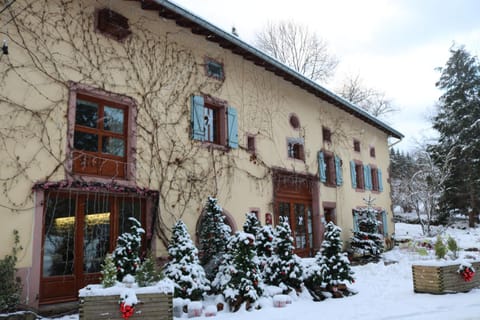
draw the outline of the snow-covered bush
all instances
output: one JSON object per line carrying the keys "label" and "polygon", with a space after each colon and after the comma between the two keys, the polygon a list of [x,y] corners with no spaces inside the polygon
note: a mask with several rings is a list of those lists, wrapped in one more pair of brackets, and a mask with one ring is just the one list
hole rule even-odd
{"label": "snow-covered bush", "polygon": [[17,254],[23,248],[18,244],[20,243],[18,231],[14,229],[14,246],[10,255],[6,255],[3,259],[0,259],[0,313],[5,312],[14,311],[20,301],[21,292],[22,288],[20,279],[15,277],[16,270]]}
{"label": "snow-covered bush", "polygon": [[436,239],[436,241],[434,245],[435,253],[437,259],[443,259],[447,253],[447,246],[444,244],[443,239],[441,236],[442,235],[438,235]]}
{"label": "snow-covered bush", "polygon": [[221,292],[224,296],[232,311],[237,311],[243,303],[247,303],[247,308],[256,302],[262,294],[261,281],[261,277],[258,268],[258,260],[256,254],[254,235],[243,232],[238,232],[229,240],[227,253],[212,284],[215,288],[217,292]]}
{"label": "snow-covered bush", "polygon": [[291,289],[300,290],[302,285],[303,271],[300,259],[294,252],[293,239],[290,227],[287,219],[280,218],[280,223],[276,226],[273,247],[274,253],[270,259],[268,259],[263,274],[265,283],[271,285],[279,286],[283,289],[284,293],[288,293]]}
{"label": "snow-covered bush", "polygon": [[232,229],[224,222],[225,217],[222,209],[217,203],[217,199],[209,197],[205,206],[200,228],[200,234],[199,236],[201,257],[200,262],[204,269],[207,277],[210,281],[214,279],[223,256],[226,250],[226,246]]}
{"label": "snow-covered bush", "polygon": [[251,234],[256,238],[258,233],[261,228],[260,222],[258,220],[257,215],[253,212],[251,212],[246,214],[246,220],[243,226],[243,231],[247,233]]}
{"label": "snow-covered bush", "polygon": [[199,262],[197,249],[194,245],[187,230],[186,226],[182,221],[178,221],[174,226],[171,239],[168,246],[169,257],[170,261],[164,266],[164,275],[175,283],[175,287],[174,296],[194,300],[201,300],[205,292],[210,290],[209,282],[202,267]]}
{"label": "snow-covered bush", "polygon": [[262,273],[263,274],[266,265],[268,260],[269,260],[273,253],[273,245],[275,237],[274,231],[271,225],[268,225],[261,227],[257,234],[256,241],[256,246],[257,254],[259,261],[259,266]]}
{"label": "snow-covered bush", "polygon": [[136,281],[141,288],[147,286],[152,285],[161,280],[162,277],[161,274],[157,269],[155,261],[153,256],[149,253],[140,266],[137,271],[135,277]]}
{"label": "snow-covered bush", "polygon": [[141,246],[141,237],[145,232],[138,220],[133,217],[128,217],[132,224],[129,232],[125,232],[118,237],[116,247],[113,253],[113,258],[117,271],[117,280],[121,281],[125,275],[129,274],[134,276],[141,262],[139,255]]}
{"label": "snow-covered bush", "polygon": [[105,257],[104,262],[101,266],[101,273],[102,277],[101,282],[104,288],[112,287],[116,283],[117,279],[117,268],[111,254],[107,254]]}

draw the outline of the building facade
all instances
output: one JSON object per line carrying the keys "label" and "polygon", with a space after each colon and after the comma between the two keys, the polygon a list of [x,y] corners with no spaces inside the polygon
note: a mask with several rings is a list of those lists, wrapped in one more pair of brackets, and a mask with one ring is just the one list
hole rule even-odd
{"label": "building facade", "polygon": [[0,182],[0,217],[6,222],[1,226],[0,242],[8,245],[0,247],[0,257],[10,253],[13,242],[13,230],[19,230],[21,245],[18,266],[24,289],[25,302],[32,307],[77,299],[77,291],[88,283],[97,282],[105,254],[113,250],[118,235],[129,229],[128,217],[135,216],[146,229],[144,245],[158,257],[165,256],[171,228],[179,218],[186,223],[192,236],[196,238],[204,204],[208,196],[216,197],[234,231],[241,229],[247,212],[255,212],[262,224],[275,224],[281,215],[289,218],[298,255],[311,257],[321,245],[324,222],[333,221],[343,229],[342,238],[347,241],[354,227],[353,209],[365,206],[364,197],[375,197],[375,206],[383,210],[382,223],[385,236],[390,237],[394,230],[390,200],[388,138],[402,139],[401,133],[240,40],[168,1],[46,1],[18,0],[9,7],[5,35],[10,51],[1,58],[2,80],[0,84]]}

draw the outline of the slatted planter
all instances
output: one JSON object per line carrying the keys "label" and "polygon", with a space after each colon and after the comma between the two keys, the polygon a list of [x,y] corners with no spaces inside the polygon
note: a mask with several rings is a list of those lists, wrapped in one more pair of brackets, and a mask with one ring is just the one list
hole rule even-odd
{"label": "slatted planter", "polygon": [[472,280],[467,282],[462,277],[457,271],[458,271],[460,264],[441,265],[412,265],[414,292],[419,293],[429,293],[438,294],[462,292],[466,292],[472,289],[480,286],[480,262],[473,262],[472,265],[476,272]]}

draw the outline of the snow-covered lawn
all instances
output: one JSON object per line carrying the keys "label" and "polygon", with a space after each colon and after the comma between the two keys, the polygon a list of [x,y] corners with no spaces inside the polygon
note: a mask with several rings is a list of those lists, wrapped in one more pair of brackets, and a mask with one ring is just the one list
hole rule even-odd
{"label": "snow-covered lawn", "polygon": [[[320,302],[314,302],[305,295],[298,298],[284,308],[273,308],[271,300],[264,301],[265,306],[260,310],[248,312],[243,310],[235,313],[219,312],[215,318],[202,317],[193,319],[206,319],[251,320],[256,319],[279,320],[289,320],[296,319],[307,320],[330,319],[352,319],[361,320],[394,319],[425,320],[480,319],[480,289],[475,289],[467,293],[448,294],[442,295],[420,294],[414,293],[413,287],[411,266],[413,262],[434,259],[434,254],[420,255],[410,245],[402,248],[396,248],[384,255],[384,261],[395,262],[387,265],[382,263],[353,267],[355,274],[356,282],[348,287],[358,291],[357,295],[341,299],[330,299]],[[457,240],[461,248],[480,248],[480,228],[463,230],[455,229],[444,230]],[[396,228],[396,236],[406,236],[416,239],[422,239],[419,226],[397,223]],[[462,252],[462,257],[467,254],[480,260],[480,255],[478,251]],[[63,317],[63,320],[78,319],[78,315]]]}

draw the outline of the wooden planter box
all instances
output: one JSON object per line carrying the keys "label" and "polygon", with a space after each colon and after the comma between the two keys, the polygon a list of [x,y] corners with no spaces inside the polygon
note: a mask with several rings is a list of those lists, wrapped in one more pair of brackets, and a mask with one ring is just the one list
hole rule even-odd
{"label": "wooden planter box", "polygon": [[480,286],[480,262],[473,262],[472,265],[476,272],[472,280],[468,282],[464,281],[461,275],[457,272],[459,268],[460,264],[455,264],[439,266],[427,265],[412,265],[414,292],[419,293],[429,293],[438,294],[462,292],[466,292],[472,289]]}
{"label": "wooden planter box", "polygon": [[[135,308],[134,314],[129,319],[160,320],[169,320],[173,319],[172,306],[172,294],[154,293],[137,293],[136,295],[139,301]],[[119,305],[119,295],[107,295],[105,296],[90,296],[80,297],[79,314],[79,318],[85,320],[111,319],[112,320],[123,320]]]}

